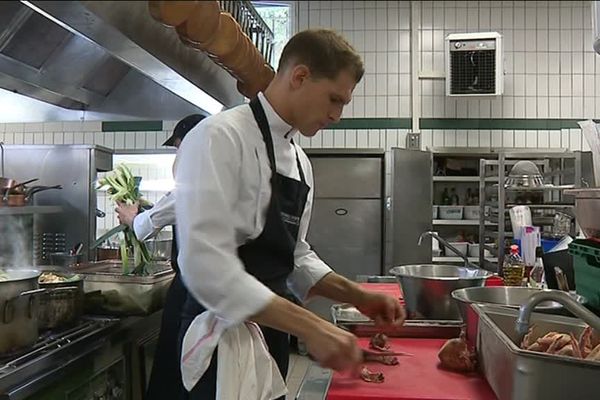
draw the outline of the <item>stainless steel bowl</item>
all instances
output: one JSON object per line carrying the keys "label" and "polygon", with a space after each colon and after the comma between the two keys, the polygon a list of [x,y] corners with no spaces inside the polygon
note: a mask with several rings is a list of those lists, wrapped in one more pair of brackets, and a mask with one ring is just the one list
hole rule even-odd
{"label": "stainless steel bowl", "polygon": [[587,188],[583,189],[575,189],[565,190],[564,194],[567,195],[576,197],[575,204],[575,211],[577,222],[579,225],[586,238],[600,238],[600,221],[597,217],[600,212],[600,188]]}
{"label": "stainless steel bowl", "polygon": [[407,311],[410,319],[461,320],[461,315],[457,303],[450,294],[455,290],[470,287],[479,287],[484,285],[485,280],[493,274],[485,270],[446,265],[435,265],[424,264],[420,265],[407,265],[395,267],[390,270],[390,274],[394,275],[401,287]]}

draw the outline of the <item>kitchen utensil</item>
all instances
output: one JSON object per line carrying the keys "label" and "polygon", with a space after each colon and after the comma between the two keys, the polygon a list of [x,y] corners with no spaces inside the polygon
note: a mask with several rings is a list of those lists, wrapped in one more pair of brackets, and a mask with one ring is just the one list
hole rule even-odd
{"label": "kitchen utensil", "polygon": [[157,20],[166,26],[175,27],[185,22],[190,15],[192,11],[197,5],[198,1],[157,1],[158,4],[155,4],[150,7],[150,11],[153,16],[157,15],[158,19]]}
{"label": "kitchen utensil", "polygon": [[514,164],[505,181],[505,187],[512,187],[535,188],[544,186],[544,182],[543,177],[535,163],[527,160],[520,160]]}
{"label": "kitchen utensil", "polygon": [[38,317],[39,301],[36,295],[38,288],[38,278],[42,272],[32,269],[0,269],[0,354],[10,353],[32,345],[38,339]]}
{"label": "kitchen utensil", "polygon": [[85,305],[85,311],[94,314],[117,315],[121,316],[128,315],[147,315],[163,307],[165,296],[175,272],[167,262],[153,262],[147,266],[148,274],[144,276],[132,275],[123,275],[121,262],[115,260],[105,261],[81,264],[74,270],[84,277]]}
{"label": "kitchen utensil", "polygon": [[65,252],[55,252],[50,254],[50,261],[52,265],[58,266],[69,269],[74,268],[77,264],[81,262],[83,258],[81,254],[72,254]]}
{"label": "kitchen utensil", "polygon": [[191,11],[185,22],[177,28],[182,28],[181,30],[190,41],[194,42],[197,48],[204,50],[207,44],[213,39],[214,35],[218,32],[220,24],[220,7],[218,1],[199,1]]}
{"label": "kitchen utensil", "polygon": [[592,158],[594,174],[595,183],[596,184],[592,186],[600,187],[600,132],[598,131],[597,124],[592,120],[585,121],[579,121],[578,123],[582,130],[584,136],[592,152]]}
{"label": "kitchen utensil", "polygon": [[84,305],[83,277],[80,275],[56,271],[42,267],[45,271],[67,279],[62,282],[55,282],[39,283],[40,288],[48,289],[48,291],[40,295],[40,300],[39,319],[40,329],[53,329],[59,327],[66,327],[71,325],[77,321],[83,313]]}
{"label": "kitchen utensil", "polygon": [[75,255],[79,255],[81,252],[83,248],[83,242],[79,242],[71,249],[70,254]]}
{"label": "kitchen utensil", "polygon": [[[468,251],[468,242],[450,242],[448,243],[452,246],[461,253],[461,254],[466,256]],[[446,256],[452,256],[455,254],[453,253],[447,249],[446,250]]]}
{"label": "kitchen utensil", "polygon": [[571,230],[572,217],[568,214],[561,212],[556,212],[553,222],[552,229],[552,236],[557,238],[561,238],[565,236],[570,234]]}
{"label": "kitchen utensil", "polygon": [[600,188],[587,188],[583,189],[570,189],[564,191],[564,195],[575,196],[575,212],[577,223],[581,229],[586,238],[600,238],[600,219],[596,217],[600,214]]}
{"label": "kitchen utensil", "polygon": [[379,351],[371,349],[363,349],[365,348],[361,349],[363,356],[363,358],[370,356],[413,356],[413,354],[405,352],[397,351]]}
{"label": "kitchen utensil", "polygon": [[492,276],[491,272],[480,269],[475,269],[446,265],[408,265],[393,267],[389,273],[396,276],[404,295],[404,299],[410,319],[460,320],[461,318],[457,303],[452,298],[451,293],[457,289],[476,286],[483,286],[487,277]]}
{"label": "kitchen utensil", "polygon": [[522,233],[522,227],[532,225],[532,217],[530,208],[527,206],[520,205],[512,207],[509,211],[512,227],[513,232],[515,239],[521,239]]}
{"label": "kitchen utensil", "polygon": [[7,198],[7,205],[12,206],[24,206],[31,200],[33,195],[37,193],[49,190],[62,189],[62,185],[56,185],[54,186],[34,186],[27,189],[25,193],[13,194],[9,193],[7,197],[5,194],[5,198]]}
{"label": "kitchen utensil", "polygon": [[30,183],[35,182],[39,180],[38,178],[34,178],[23,182],[17,183],[9,188],[7,192],[14,193],[21,193],[25,191],[25,185],[26,185]]}
{"label": "kitchen utensil", "polygon": [[[515,327],[519,312],[518,310],[495,306],[474,304],[473,308],[479,316],[478,348],[477,349],[480,368],[499,400],[524,400],[537,399],[552,400],[575,399],[596,399],[598,394],[597,380],[600,375],[600,363],[563,356],[524,350],[520,349],[520,342]],[[533,312],[530,324],[534,327],[536,337],[550,332],[573,333],[577,338],[587,325],[577,318],[537,313]]]}
{"label": "kitchen utensil", "polygon": [[523,261],[526,266],[533,266],[535,262],[535,256],[536,248],[541,246],[541,236],[539,227],[531,226],[524,226],[521,231],[522,231],[522,235],[520,241],[520,246],[521,254]]}
{"label": "kitchen utensil", "polygon": [[220,59],[234,51],[240,38],[240,30],[239,25],[229,13],[225,12],[220,12],[219,19],[219,25],[211,40],[205,45],[205,51],[211,55]]}

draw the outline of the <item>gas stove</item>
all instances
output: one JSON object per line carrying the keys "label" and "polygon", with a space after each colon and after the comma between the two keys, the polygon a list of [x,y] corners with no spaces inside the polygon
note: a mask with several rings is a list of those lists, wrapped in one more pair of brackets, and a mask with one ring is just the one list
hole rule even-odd
{"label": "gas stove", "polygon": [[57,372],[61,367],[85,353],[93,351],[98,346],[97,342],[105,335],[107,331],[118,324],[119,319],[109,318],[83,317],[76,326],[65,329],[48,331],[41,334],[35,344],[28,348],[9,354],[1,355],[0,360],[0,398],[13,398],[5,395],[25,380],[36,380],[50,375]]}

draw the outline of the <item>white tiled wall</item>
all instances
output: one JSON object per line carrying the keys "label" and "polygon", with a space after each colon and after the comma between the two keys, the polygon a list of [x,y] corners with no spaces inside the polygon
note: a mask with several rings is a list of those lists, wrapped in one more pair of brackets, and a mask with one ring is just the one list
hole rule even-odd
{"label": "white tiled wall", "polygon": [[[420,61],[422,71],[443,72],[445,63],[444,38],[451,33],[496,31],[502,34],[505,51],[505,91],[503,96],[485,100],[445,97],[445,80],[420,80],[422,118],[561,118],[565,119],[594,118],[600,111],[600,81],[594,77],[600,70],[599,56],[593,51],[589,1],[421,1],[414,3],[418,6]],[[344,117],[393,117],[406,118],[411,116],[410,63],[410,1],[298,1],[296,25],[298,29],[329,27],[339,30],[362,55],[366,68],[365,76],[354,92],[354,99],[344,112]],[[568,133],[570,140],[564,140],[565,133],[560,131],[516,131],[512,133],[446,130],[442,131],[423,131],[423,145],[466,146],[484,146],[489,142],[495,146],[520,147],[569,147],[573,150],[587,149],[578,129]],[[301,142],[306,146],[319,146],[332,143],[336,146],[354,147],[354,131],[348,141],[346,132],[334,131],[333,138],[318,138]],[[390,135],[388,131],[380,131],[380,143],[384,143],[383,135]],[[396,136],[404,138],[406,131],[398,131]]]}

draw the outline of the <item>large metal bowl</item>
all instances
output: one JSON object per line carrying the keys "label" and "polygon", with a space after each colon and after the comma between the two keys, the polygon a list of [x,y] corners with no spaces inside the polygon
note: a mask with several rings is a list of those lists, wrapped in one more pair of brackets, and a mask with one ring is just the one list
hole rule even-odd
{"label": "large metal bowl", "polygon": [[600,212],[600,188],[586,188],[582,189],[575,189],[565,190],[563,194],[567,195],[576,196],[575,205],[575,211],[577,222],[579,225],[586,238],[600,238],[600,221],[597,217]]}
{"label": "large metal bowl", "polygon": [[[541,289],[522,287],[473,287],[469,288],[458,289],[452,292],[452,297],[458,302],[460,314],[467,327],[467,337],[471,339],[476,337],[476,333],[478,328],[479,318],[471,306],[473,304],[480,304],[501,306],[515,309],[519,309],[520,305],[526,302],[531,295],[538,293]],[[562,311],[563,307],[560,303],[552,301],[547,301],[539,304],[535,310],[539,312],[554,313],[558,313]],[[575,300],[582,304],[585,303],[585,297],[572,293]]]}
{"label": "large metal bowl", "polygon": [[448,265],[433,265],[424,264],[420,265],[407,265],[394,267],[390,270],[390,274],[394,275],[401,287],[407,311],[410,319],[461,320],[461,315],[457,303],[450,294],[455,290],[470,287],[479,287],[484,285],[486,279],[492,275],[489,271],[478,269],[473,269]]}

